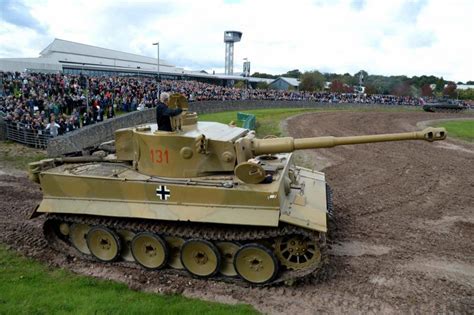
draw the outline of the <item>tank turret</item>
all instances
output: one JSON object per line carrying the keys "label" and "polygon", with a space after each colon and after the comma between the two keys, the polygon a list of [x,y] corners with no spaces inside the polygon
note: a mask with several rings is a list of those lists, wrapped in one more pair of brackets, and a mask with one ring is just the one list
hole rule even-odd
{"label": "tank turret", "polygon": [[252,131],[230,125],[211,122],[197,122],[195,113],[186,112],[176,117],[173,125],[177,126],[174,132],[157,131],[156,126],[150,125],[118,130],[116,134],[116,149],[117,159],[124,161],[131,161],[139,172],[147,175],[180,178],[206,176],[215,173],[233,172],[235,167],[260,155],[280,153],[289,153],[296,150],[326,148],[342,145],[346,145],[393,141],[416,140],[436,141],[445,139],[446,133],[445,128],[427,128],[423,131],[374,135],[343,137],[334,137],[330,136],[298,139],[287,137],[280,138],[258,139]]}

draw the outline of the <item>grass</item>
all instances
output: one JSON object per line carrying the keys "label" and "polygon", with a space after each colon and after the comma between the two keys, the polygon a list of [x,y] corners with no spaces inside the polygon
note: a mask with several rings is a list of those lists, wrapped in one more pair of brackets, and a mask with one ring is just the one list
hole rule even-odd
{"label": "grass", "polygon": [[280,127],[280,122],[285,119],[292,116],[304,113],[313,112],[344,111],[368,111],[372,112],[376,111],[383,112],[395,112],[420,111],[420,108],[416,107],[410,108],[401,108],[397,106],[382,108],[372,108],[369,106],[356,109],[352,107],[345,106],[341,103],[340,107],[334,108],[294,108],[267,109],[255,110],[230,111],[199,115],[199,121],[212,121],[229,124],[232,120],[236,122],[238,126],[241,126],[241,122],[237,122],[237,113],[242,112],[255,115],[257,124],[256,131],[258,137],[262,138],[268,135],[283,136]]}
{"label": "grass", "polygon": [[465,141],[474,142],[474,120],[458,120],[454,121],[448,121],[437,124],[438,127],[445,127],[448,133],[448,136],[452,136],[460,139]]}
{"label": "grass", "polygon": [[50,269],[32,260],[19,256],[0,245],[0,274],[2,275],[0,283],[0,314],[155,314],[258,314],[252,307],[245,305],[228,305],[206,302],[174,295],[165,296],[156,294],[132,291],[124,284],[77,275],[62,269]]}
{"label": "grass", "polygon": [[0,162],[9,168],[13,168],[23,170],[28,170],[28,163],[41,160],[47,157],[46,151],[28,147],[14,142],[8,141],[0,141]]}
{"label": "grass", "polygon": [[[282,132],[280,128],[280,121],[291,116],[307,112],[323,111],[320,109],[312,109],[290,108],[283,108],[281,109],[273,109],[251,110],[240,111],[246,113],[256,115],[256,131],[259,137],[263,137],[269,135],[281,136]],[[223,112],[200,115],[199,119],[202,121],[214,121],[222,123],[229,123],[234,120],[240,127],[242,122],[237,122],[237,114],[239,111],[230,111],[228,112]]]}

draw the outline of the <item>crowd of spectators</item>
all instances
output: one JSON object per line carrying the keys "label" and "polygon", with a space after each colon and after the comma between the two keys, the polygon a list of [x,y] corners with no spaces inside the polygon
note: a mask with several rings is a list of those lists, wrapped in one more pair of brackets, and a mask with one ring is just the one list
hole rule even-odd
{"label": "crowd of spectators", "polygon": [[113,118],[118,110],[129,112],[139,108],[143,109],[145,102],[149,108],[154,104],[156,97],[156,83],[149,79],[145,80],[136,78],[116,77],[90,77],[59,74],[19,73],[0,72],[0,117],[9,122],[20,122],[28,129],[45,131],[55,136],[75,129],[102,121],[106,118]]}
{"label": "crowd of spectators", "polygon": [[167,91],[181,93],[187,96],[190,101],[198,101],[217,100],[221,101],[234,100],[278,100],[301,101],[312,101],[322,103],[349,103],[372,104],[407,105],[420,105],[419,99],[414,97],[408,96],[401,97],[390,95],[368,95],[356,93],[341,93],[321,92],[293,91],[266,89],[260,89],[232,88],[213,85],[196,81],[170,81],[166,80],[162,82],[162,90]]}
{"label": "crowd of spectators", "polygon": [[[0,117],[9,122],[18,122],[24,124],[26,129],[36,130],[56,136],[70,131],[114,117],[117,111],[127,112],[154,107],[157,103],[157,87],[156,80],[151,77],[128,77],[120,76],[88,77],[80,75],[0,72]],[[160,90],[173,93],[181,93],[188,97],[189,101],[199,101],[216,100],[220,101],[235,100],[274,100],[311,101],[323,103],[351,103],[374,104],[407,105],[420,105],[420,99],[408,96],[402,97],[387,95],[369,95],[353,93],[310,92],[304,91],[285,91],[279,90],[225,87],[196,81],[170,80],[163,80],[160,84]]]}

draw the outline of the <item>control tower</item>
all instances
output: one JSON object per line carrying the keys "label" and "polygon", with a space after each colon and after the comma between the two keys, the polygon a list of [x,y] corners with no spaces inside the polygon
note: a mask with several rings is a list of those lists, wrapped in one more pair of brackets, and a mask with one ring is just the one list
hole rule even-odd
{"label": "control tower", "polygon": [[225,31],[224,34],[224,41],[226,46],[225,55],[225,74],[232,75],[233,73],[234,48],[234,42],[238,42],[240,41],[242,36],[242,32],[236,31]]}

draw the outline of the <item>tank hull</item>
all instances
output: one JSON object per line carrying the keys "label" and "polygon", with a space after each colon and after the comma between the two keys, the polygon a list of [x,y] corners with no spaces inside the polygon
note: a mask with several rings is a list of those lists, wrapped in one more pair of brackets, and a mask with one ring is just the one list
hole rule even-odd
{"label": "tank hull", "polygon": [[[136,171],[128,163],[106,162],[76,163],[65,164],[42,171],[39,175],[44,197],[36,212],[48,214],[43,231],[50,245],[59,251],[81,256],[85,259],[104,260],[113,264],[117,259],[122,264],[139,264],[149,269],[145,263],[155,255],[136,254],[140,247],[131,241],[141,236],[149,242],[144,253],[152,248],[153,240],[162,240],[167,253],[166,264],[152,269],[166,268],[179,273],[187,262],[186,270],[194,276],[203,277],[192,268],[199,267],[203,260],[196,254],[203,245],[206,250],[202,254],[211,254],[218,248],[217,256],[221,261],[215,263],[216,272],[205,274],[221,280],[242,283],[242,278],[253,284],[266,285],[297,280],[304,277],[317,277],[326,262],[326,238],[329,197],[324,174],[292,165],[292,154],[281,154],[274,157],[265,165],[273,170],[273,180],[266,184],[243,184],[233,175],[217,175],[184,180],[143,175]],[[252,273],[253,263],[245,270],[249,258],[235,250],[249,250],[262,264],[256,273]],[[112,254],[113,259],[101,256],[105,252],[110,254],[111,248],[119,249]],[[270,269],[275,270],[274,274],[266,276],[261,270]],[[239,266],[243,268],[241,278],[235,277]],[[185,244],[191,244],[191,254],[186,254]],[[273,258],[265,260],[266,255]]]}
{"label": "tank hull", "polygon": [[461,105],[455,104],[451,104],[445,103],[447,104],[439,103],[436,103],[432,104],[427,104],[423,105],[423,110],[427,112],[458,112],[466,110],[468,108]]}
{"label": "tank hull", "polygon": [[287,165],[272,183],[261,185],[239,184],[233,176],[212,177],[208,179],[182,180],[145,176],[131,169],[128,164],[100,162],[100,163],[73,164],[63,165],[40,173],[40,180],[44,195],[42,202],[36,211],[42,213],[79,214],[112,217],[137,218],[170,221],[187,221],[192,222],[277,227],[282,221],[312,230],[323,232],[327,231],[326,217],[327,213],[326,192],[326,184],[324,174],[299,167],[295,168],[300,184],[298,189],[290,189],[287,195],[284,185],[289,166]]}

